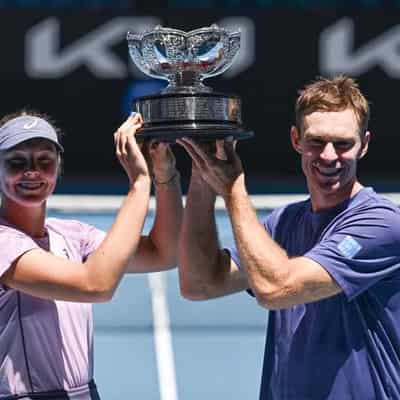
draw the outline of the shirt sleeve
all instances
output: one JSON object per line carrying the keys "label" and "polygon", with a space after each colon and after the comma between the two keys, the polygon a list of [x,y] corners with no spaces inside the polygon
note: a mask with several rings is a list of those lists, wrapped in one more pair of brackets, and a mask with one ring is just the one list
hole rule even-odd
{"label": "shirt sleeve", "polygon": [[7,271],[15,260],[28,251],[39,247],[31,238],[23,233],[8,227],[2,226],[0,229],[0,277]]}
{"label": "shirt sleeve", "polygon": [[348,299],[350,301],[383,278],[388,278],[400,271],[400,218],[399,213],[392,210],[375,208],[360,212],[344,220],[331,232],[325,235],[320,242],[304,255],[320,264],[335,280],[341,287]]}

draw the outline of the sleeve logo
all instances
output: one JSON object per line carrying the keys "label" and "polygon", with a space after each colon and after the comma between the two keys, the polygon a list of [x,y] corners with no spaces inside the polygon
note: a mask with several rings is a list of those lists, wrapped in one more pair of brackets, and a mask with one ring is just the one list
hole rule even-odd
{"label": "sleeve logo", "polygon": [[350,259],[354,257],[362,248],[362,246],[352,237],[348,235],[337,245],[337,247],[343,256]]}

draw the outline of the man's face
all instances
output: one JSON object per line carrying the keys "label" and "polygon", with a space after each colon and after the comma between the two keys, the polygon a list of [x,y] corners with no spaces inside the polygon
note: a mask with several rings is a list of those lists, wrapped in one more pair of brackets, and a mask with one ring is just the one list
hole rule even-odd
{"label": "man's face", "polygon": [[360,135],[358,122],[354,113],[350,108],[342,111],[332,112],[314,112],[305,117],[303,123],[303,132],[299,133],[297,129],[293,127],[291,133],[292,144],[302,157],[302,168],[307,180],[310,193],[325,196],[335,196],[339,200],[349,192],[356,181],[357,162],[367,151],[370,134]]}

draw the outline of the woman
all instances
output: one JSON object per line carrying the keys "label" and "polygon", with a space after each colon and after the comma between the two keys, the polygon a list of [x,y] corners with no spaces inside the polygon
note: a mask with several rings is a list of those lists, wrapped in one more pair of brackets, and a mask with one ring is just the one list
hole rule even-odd
{"label": "woman", "polygon": [[[45,116],[26,111],[5,117],[0,123],[0,187],[2,201],[0,211],[0,399],[55,399],[93,400],[99,398],[93,378],[93,348],[91,303],[110,300],[124,272],[148,272],[164,270],[176,266],[176,249],[182,214],[181,192],[173,154],[167,144],[152,144],[149,150],[152,169],[151,173],[134,136],[143,124],[139,114],[131,116],[121,125],[114,135],[117,156],[129,179],[129,190],[108,233],[77,221],[46,218],[46,200],[53,193],[60,170],[62,149],[56,129]],[[155,186],[157,212],[152,229],[148,237],[141,234],[149,202],[151,175]]]}

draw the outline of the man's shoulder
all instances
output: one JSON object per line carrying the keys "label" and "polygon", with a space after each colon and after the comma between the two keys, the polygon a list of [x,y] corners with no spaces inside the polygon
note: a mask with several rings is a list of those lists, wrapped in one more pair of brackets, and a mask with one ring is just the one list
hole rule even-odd
{"label": "man's shoulder", "polygon": [[271,214],[281,215],[288,214],[293,214],[297,213],[301,211],[305,211],[311,207],[310,199],[305,199],[307,200],[303,200],[285,204],[275,208],[272,210]]}
{"label": "man's shoulder", "polygon": [[304,212],[310,209],[310,201],[311,200],[308,199],[304,200],[288,203],[275,208],[270,214],[279,217],[293,215]]}
{"label": "man's shoulder", "polygon": [[394,202],[382,195],[377,193],[372,190],[367,191],[363,190],[362,196],[358,196],[352,201],[348,205],[344,210],[335,217],[331,224],[335,231],[344,229],[347,232],[357,232],[364,235],[368,234],[372,237],[378,235],[389,235],[398,238],[395,240],[400,242],[400,209]]}
{"label": "man's shoulder", "polygon": [[390,199],[381,194],[377,193],[373,189],[369,188],[364,188],[349,204],[347,208],[349,212],[365,214],[366,213],[373,213],[376,215],[385,215],[390,216],[394,218],[400,218],[400,210],[399,206]]}
{"label": "man's shoulder", "polygon": [[273,227],[285,225],[295,223],[303,218],[304,214],[308,213],[311,207],[310,200],[308,199],[302,201],[298,201],[283,205],[276,208],[267,216],[266,220],[266,224],[271,232],[273,231]]}

